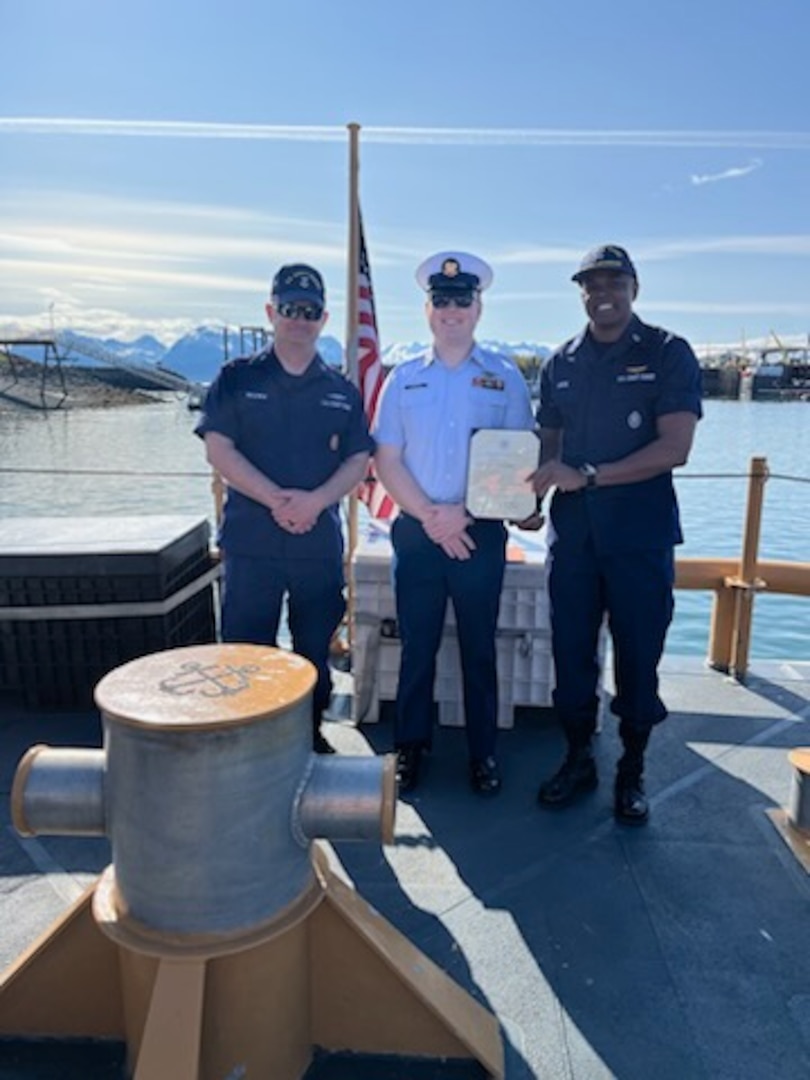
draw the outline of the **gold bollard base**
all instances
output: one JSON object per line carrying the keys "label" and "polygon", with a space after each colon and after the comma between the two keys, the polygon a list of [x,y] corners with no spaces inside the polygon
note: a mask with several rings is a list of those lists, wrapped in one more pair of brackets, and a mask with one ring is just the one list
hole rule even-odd
{"label": "gold bollard base", "polygon": [[[320,896],[309,895],[295,914],[288,912],[276,933],[268,926],[250,943],[244,938],[212,951],[209,942],[187,952],[168,941],[162,952],[156,935],[149,935],[146,950],[140,934],[118,925],[113,935],[101,928],[93,910],[109,912],[109,894],[96,897],[99,885],[92,886],[0,979],[0,1032],[1,1036],[115,1039],[126,1043],[134,1080],[218,1080],[227,1075],[271,1076],[276,1080],[301,1080],[312,1060],[314,1049],[478,1061],[492,1078],[504,1077],[503,1051],[496,1018],[473,999],[330,870],[324,856],[316,848],[313,861]],[[83,991],[75,992],[79,973]]]}
{"label": "gold bollard base", "polygon": [[795,827],[791,822],[787,811],[781,808],[766,811],[767,815],[789,848],[806,872],[810,874],[810,833],[804,831]]}

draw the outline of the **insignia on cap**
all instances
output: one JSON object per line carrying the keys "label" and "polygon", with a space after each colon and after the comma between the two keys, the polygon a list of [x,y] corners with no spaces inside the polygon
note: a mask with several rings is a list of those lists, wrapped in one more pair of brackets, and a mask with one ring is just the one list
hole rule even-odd
{"label": "insignia on cap", "polygon": [[323,303],[325,296],[325,291],[322,277],[317,270],[306,264],[293,264],[283,266],[279,269],[273,280],[270,293],[275,297],[282,299],[300,300],[309,299]]}
{"label": "insignia on cap", "polygon": [[493,275],[491,267],[481,258],[466,252],[445,250],[435,254],[424,260],[416,270],[416,278],[421,288],[427,291],[439,289],[477,291],[484,291],[491,285]]}

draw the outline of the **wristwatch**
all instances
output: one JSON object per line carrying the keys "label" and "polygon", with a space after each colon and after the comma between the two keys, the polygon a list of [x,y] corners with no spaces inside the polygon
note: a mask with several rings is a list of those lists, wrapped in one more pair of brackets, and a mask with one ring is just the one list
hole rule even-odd
{"label": "wristwatch", "polygon": [[588,489],[596,487],[597,473],[597,467],[590,463],[586,463],[579,467],[579,471],[586,481],[586,488]]}

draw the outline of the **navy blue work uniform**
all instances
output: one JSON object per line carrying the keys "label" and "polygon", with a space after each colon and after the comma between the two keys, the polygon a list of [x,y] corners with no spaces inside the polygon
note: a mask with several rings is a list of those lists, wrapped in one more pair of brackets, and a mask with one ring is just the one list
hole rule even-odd
{"label": "navy blue work uniform", "polygon": [[[550,560],[549,581],[553,651],[556,670],[555,708],[565,731],[576,744],[586,741],[595,729],[598,701],[598,635],[605,613],[613,641],[616,693],[611,709],[630,729],[644,734],[668,713],[659,696],[657,668],[673,612],[674,546],[683,540],[672,474],[668,472],[636,484],[588,487],[568,494],[556,489],[550,506]],[[560,347],[546,362],[541,373],[541,396],[537,417],[540,428],[562,431],[562,462],[575,468],[618,461],[655,440],[659,416],[686,411],[701,417],[701,377],[698,363],[688,342],[661,329],[644,324],[634,315],[621,338],[613,344],[598,343],[587,330]]]}
{"label": "navy blue work uniform", "polygon": [[[318,670],[313,706],[316,723],[329,703],[331,684],[328,662],[329,643],[345,612],[342,528],[337,504],[324,509],[311,531],[295,535],[278,526],[268,508],[235,490],[229,488],[219,540],[225,563],[222,640],[275,646],[284,595],[287,599],[289,624],[294,651],[309,659]],[[272,349],[227,363],[209,390],[196,433],[202,437],[212,431],[226,436],[248,461],[283,489],[311,490],[326,482],[349,456],[373,449],[359,393],[351,383],[316,356],[303,374],[294,376],[285,371]]]}
{"label": "navy blue work uniform", "polygon": [[[502,521],[475,519],[467,530],[476,545],[468,560],[452,559],[427,535],[419,519],[402,512],[392,526],[394,588],[402,649],[396,707],[395,740],[397,747],[430,745],[432,737],[432,710],[437,654],[441,642],[448,597],[454,608],[462,671],[464,708],[470,760],[479,762],[493,755],[497,736],[497,677],[495,636],[505,565],[506,531]],[[457,367],[444,366],[430,350],[420,357],[397,366],[388,377],[379,403],[374,432],[377,444],[401,447],[405,464],[425,494],[435,503],[458,504],[464,503],[471,433],[480,428],[534,429],[528,387],[518,368],[504,357],[475,345],[471,355]]]}

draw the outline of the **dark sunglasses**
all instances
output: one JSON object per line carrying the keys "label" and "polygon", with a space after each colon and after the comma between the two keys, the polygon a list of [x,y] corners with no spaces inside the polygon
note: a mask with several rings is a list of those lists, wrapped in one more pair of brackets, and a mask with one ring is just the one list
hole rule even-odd
{"label": "dark sunglasses", "polygon": [[284,302],[276,305],[276,310],[283,318],[290,319],[295,319],[302,318],[308,322],[312,322],[320,320],[323,314],[323,307],[315,304],[296,302]]}
{"label": "dark sunglasses", "polygon": [[456,295],[437,293],[432,294],[431,299],[432,306],[437,309],[443,309],[448,307],[452,304],[459,308],[465,309],[471,307],[475,299],[474,294],[465,292]]}

